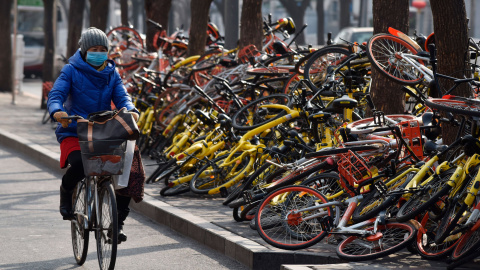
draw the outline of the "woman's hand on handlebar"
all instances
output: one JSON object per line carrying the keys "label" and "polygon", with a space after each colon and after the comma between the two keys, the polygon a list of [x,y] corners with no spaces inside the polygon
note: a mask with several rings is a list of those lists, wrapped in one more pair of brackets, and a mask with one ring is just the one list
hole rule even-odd
{"label": "woman's hand on handlebar", "polygon": [[61,123],[61,124],[63,128],[67,128],[68,126],[72,121],[71,119],[66,119],[64,118],[69,116],[68,115],[66,112],[62,111],[59,111],[54,113],[53,117],[57,122]]}

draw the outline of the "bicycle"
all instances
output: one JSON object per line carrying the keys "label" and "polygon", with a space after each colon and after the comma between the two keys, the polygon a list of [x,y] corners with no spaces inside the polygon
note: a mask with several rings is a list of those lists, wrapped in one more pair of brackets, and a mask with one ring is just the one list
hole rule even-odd
{"label": "bicycle", "polygon": [[[118,217],[113,176],[122,174],[125,156],[126,139],[118,140],[106,140],[84,141],[79,142],[81,150],[85,173],[86,177],[78,183],[74,190],[72,198],[73,202],[73,215],[71,219],[71,230],[73,251],[75,259],[78,265],[83,265],[87,256],[90,230],[94,232],[97,246],[97,255],[100,269],[114,269],[116,261],[118,241]],[[75,120],[84,119],[80,116],[76,115],[62,118]]]}

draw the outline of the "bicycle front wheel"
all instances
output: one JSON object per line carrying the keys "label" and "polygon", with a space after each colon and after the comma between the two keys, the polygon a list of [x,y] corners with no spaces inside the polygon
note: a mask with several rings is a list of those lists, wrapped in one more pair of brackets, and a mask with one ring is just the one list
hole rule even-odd
{"label": "bicycle front wheel", "polygon": [[273,94],[256,100],[250,103],[243,107],[233,116],[232,121],[232,125],[235,129],[242,130],[250,130],[261,126],[282,116],[286,114],[285,110],[281,109],[269,108],[261,108],[262,105],[271,104],[275,104],[286,105],[288,108],[291,104],[291,101],[288,95],[282,94]]}
{"label": "bicycle front wheel", "polygon": [[74,219],[71,223],[71,231],[73,251],[75,259],[78,265],[83,265],[87,257],[88,248],[89,240],[89,231],[86,229],[88,225],[85,216],[87,209],[87,195],[85,181],[80,181],[74,191],[73,201],[74,215]]}
{"label": "bicycle front wheel", "polygon": [[[350,261],[359,261],[377,259],[389,255],[406,247],[414,238],[416,230],[413,226],[407,223],[387,223],[386,225],[377,225],[377,233],[368,237],[352,236],[347,238],[337,245],[337,255],[342,259]],[[372,231],[376,228],[373,226],[365,230]]]}
{"label": "bicycle front wheel", "polygon": [[303,186],[289,186],[276,190],[266,197],[259,205],[255,218],[256,227],[259,234],[266,242],[275,247],[290,250],[296,250],[309,247],[321,241],[328,233],[322,225],[322,220],[333,219],[333,211],[331,207],[321,207],[320,205],[328,202],[326,198],[320,193],[314,189]]}
{"label": "bicycle front wheel", "polygon": [[100,269],[114,269],[116,260],[118,240],[118,219],[116,199],[113,187],[110,181],[104,181],[100,187],[98,196],[97,223],[96,235],[97,247],[97,253]]}
{"label": "bicycle front wheel", "polygon": [[466,115],[467,116],[480,117],[480,101],[478,100],[457,97],[454,99],[450,99],[430,98],[425,101],[425,104],[432,109],[436,109],[441,111],[450,112],[454,114]]}
{"label": "bicycle front wheel", "polygon": [[[422,73],[418,69],[414,67],[404,59],[403,54],[410,54],[415,55],[419,52],[404,40],[395,36],[387,34],[379,34],[372,37],[367,44],[367,55],[373,66],[385,76],[391,80],[401,84],[415,85],[422,81],[423,77]],[[412,61],[418,62],[420,65],[424,65],[423,61],[412,59]]]}

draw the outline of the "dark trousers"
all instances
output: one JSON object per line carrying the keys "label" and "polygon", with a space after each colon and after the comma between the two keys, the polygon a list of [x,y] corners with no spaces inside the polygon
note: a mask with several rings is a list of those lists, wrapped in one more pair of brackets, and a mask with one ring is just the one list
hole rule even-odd
{"label": "dark trousers", "polygon": [[[80,151],[74,151],[69,154],[68,158],[68,162],[70,165],[62,179],[62,185],[65,190],[70,192],[74,189],[78,182],[82,180],[85,176]],[[127,217],[130,210],[128,206],[132,197],[123,196],[116,194],[117,205],[118,217],[119,225],[123,225],[124,221]]]}

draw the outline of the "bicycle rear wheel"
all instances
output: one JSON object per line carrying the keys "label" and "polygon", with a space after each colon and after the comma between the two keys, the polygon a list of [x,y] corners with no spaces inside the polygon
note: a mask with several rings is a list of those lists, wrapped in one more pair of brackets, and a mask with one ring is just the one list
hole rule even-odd
{"label": "bicycle rear wheel", "polygon": [[[367,55],[373,66],[389,79],[401,84],[415,85],[422,81],[423,75],[420,71],[407,62],[400,54],[411,54],[415,55],[419,52],[404,40],[395,36],[388,34],[377,34],[370,39],[367,45]],[[423,61],[412,59],[412,61],[418,61],[419,64],[424,65]]]}
{"label": "bicycle rear wheel", "polygon": [[313,206],[323,204],[328,202],[326,198],[319,192],[311,188],[303,186],[288,186],[273,192],[264,199],[260,204],[255,217],[256,228],[259,234],[266,242],[275,247],[290,250],[296,250],[310,247],[320,241],[329,233],[322,228],[322,219],[328,218],[333,220],[333,211],[331,207],[317,207],[308,211],[301,210]]}
{"label": "bicycle rear wheel", "polygon": [[431,98],[426,100],[425,103],[428,107],[442,111],[450,112],[454,114],[466,115],[467,116],[480,117],[480,101],[478,100],[469,99],[465,98],[455,97],[455,99],[449,99]]}
{"label": "bicycle rear wheel", "polygon": [[304,78],[306,78],[314,89],[318,91],[332,71],[334,71],[336,67],[344,63],[344,61],[352,54],[348,49],[336,46],[332,47],[329,46],[321,49],[313,53],[313,54],[310,58],[305,65],[304,72]]}
{"label": "bicycle rear wheel", "polygon": [[259,99],[250,103],[243,107],[233,116],[232,121],[232,125],[235,129],[242,130],[250,130],[261,126],[273,120],[277,119],[286,114],[285,110],[280,109],[268,108],[260,108],[260,106],[268,104],[277,104],[286,105],[287,107],[291,105],[291,100],[287,95],[283,94],[273,94]]}
{"label": "bicycle rear wheel", "polygon": [[112,48],[109,52],[109,57],[112,58],[119,67],[127,67],[132,65],[136,63],[136,60],[130,58],[137,53],[143,50],[143,40],[141,36],[135,29],[125,26],[120,26],[112,29],[106,34]]}
{"label": "bicycle rear wheel", "polygon": [[447,238],[445,241],[440,244],[436,244],[434,241],[436,233],[441,217],[432,216],[429,212],[426,212],[420,220],[422,226],[424,230],[419,230],[417,234],[416,241],[416,245],[418,252],[420,256],[426,259],[441,259],[450,254],[456,245],[458,241],[458,237]]}
{"label": "bicycle rear wheel", "polygon": [[77,185],[74,191],[73,201],[74,215],[74,219],[71,223],[71,231],[73,251],[75,259],[78,265],[83,265],[87,257],[88,248],[89,240],[89,232],[86,228],[88,227],[87,220],[86,221],[85,216],[87,209],[87,197],[85,181],[80,181]]}
{"label": "bicycle rear wheel", "polygon": [[[392,223],[394,222],[383,225],[377,225],[377,234],[365,237],[353,236],[347,238],[337,245],[337,255],[342,259],[350,261],[359,261],[375,259],[389,255],[406,247],[414,238],[416,230],[413,226],[407,223]],[[376,228],[373,226],[366,229],[368,231],[372,231]]]}
{"label": "bicycle rear wheel", "polygon": [[452,258],[454,261],[458,261],[464,258],[468,257],[472,254],[477,254],[472,258],[472,260],[476,257],[480,255],[477,251],[480,247],[480,229],[475,229],[477,230],[471,229],[478,227],[478,223],[480,223],[480,221],[477,221],[476,226],[474,226],[469,230],[461,237],[452,254]]}
{"label": "bicycle rear wheel", "polygon": [[100,185],[98,197],[97,222],[96,236],[97,246],[97,253],[100,269],[114,269],[116,260],[118,240],[118,219],[116,199],[113,187],[110,181],[106,180],[98,184]]}

